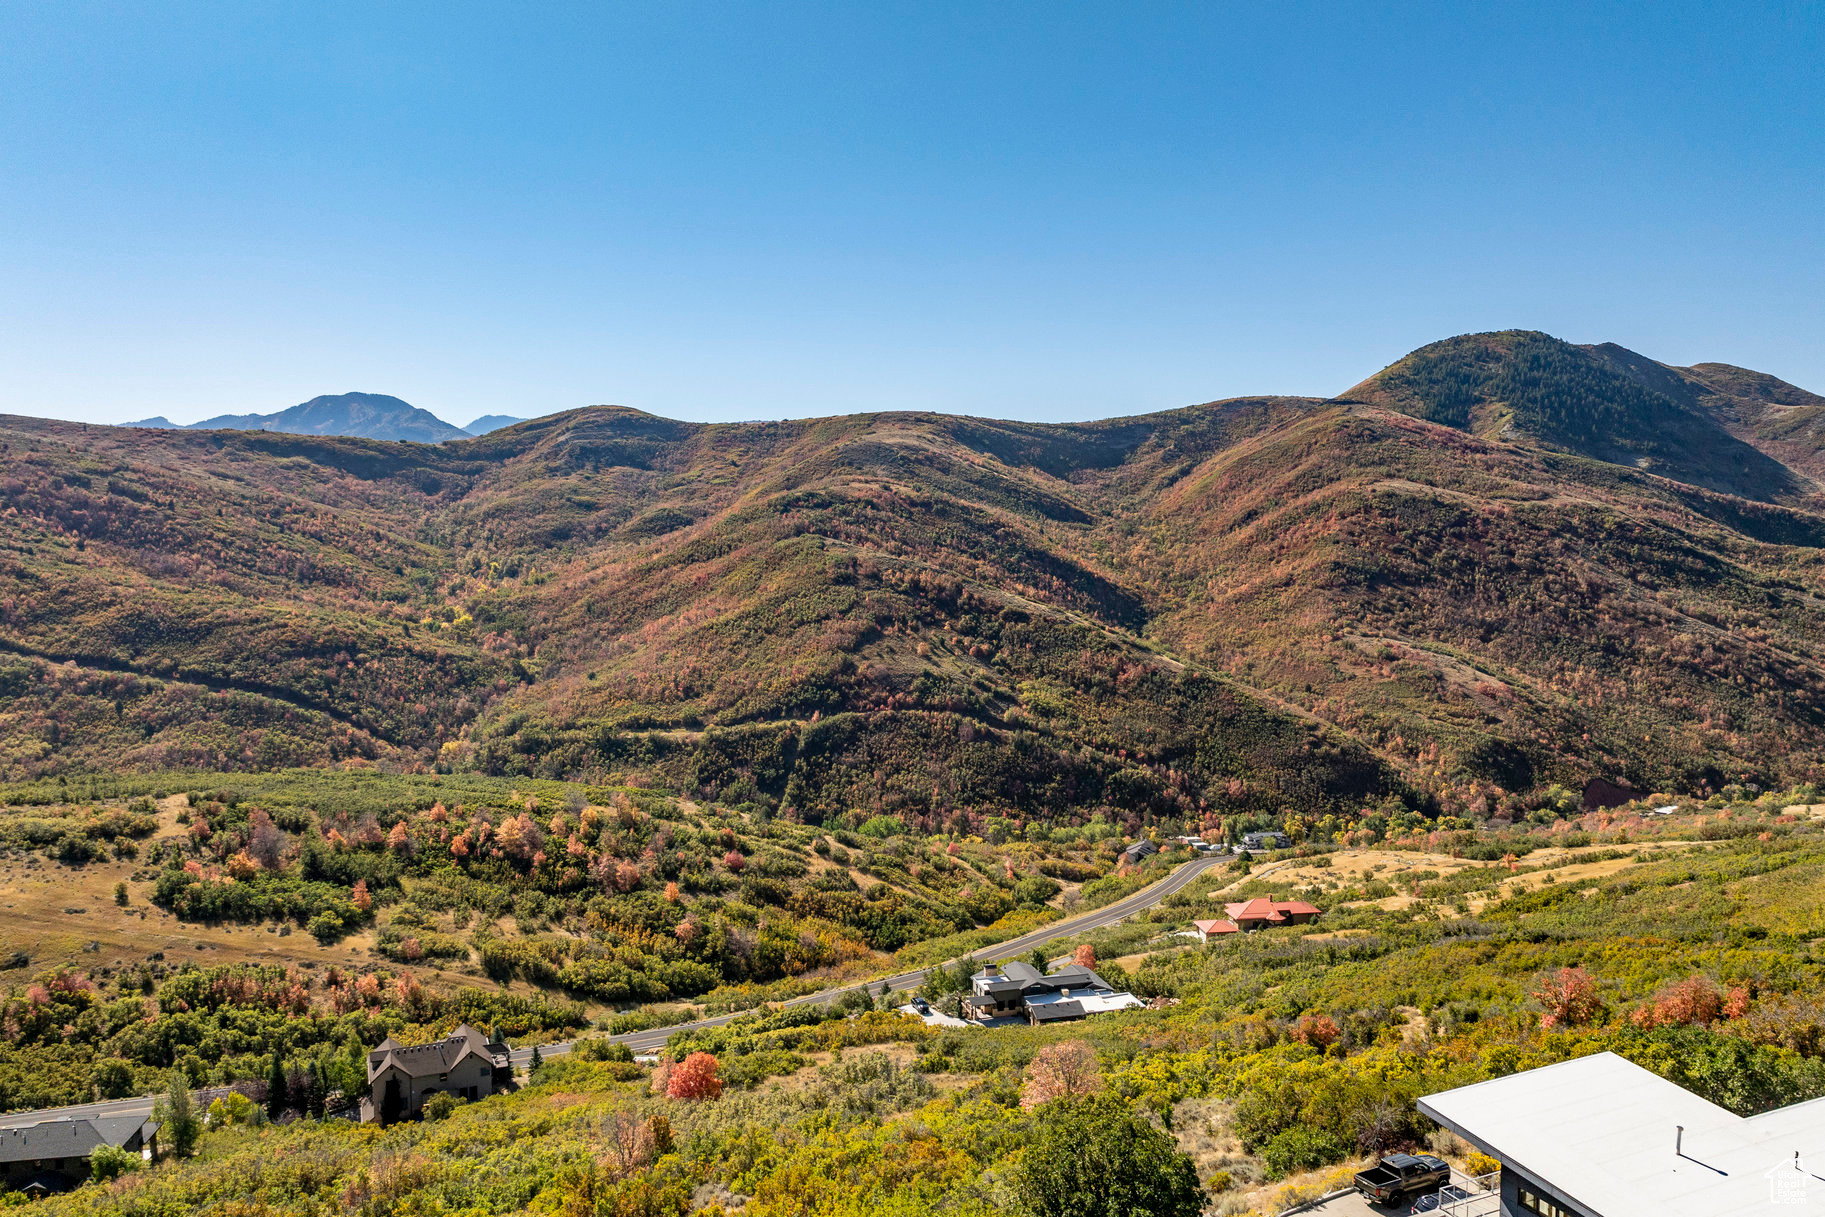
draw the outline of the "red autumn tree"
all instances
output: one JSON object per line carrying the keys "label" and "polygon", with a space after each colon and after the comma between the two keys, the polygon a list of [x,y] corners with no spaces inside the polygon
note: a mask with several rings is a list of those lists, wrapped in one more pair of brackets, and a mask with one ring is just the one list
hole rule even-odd
{"label": "red autumn tree", "polygon": [[1307,1012],[1300,1019],[1294,1030],[1294,1038],[1321,1051],[1327,1049],[1340,1038],[1341,1032],[1337,1024],[1330,1016],[1320,1013]]}
{"label": "red autumn tree", "polygon": [[722,1083],[718,1075],[719,1066],[716,1057],[703,1051],[688,1055],[671,1069],[667,1084],[667,1095],[671,1098],[692,1101],[717,1099],[721,1093]]}
{"label": "red autumn tree", "polygon": [[1020,1095],[1021,1106],[1028,1111],[1056,1099],[1093,1094],[1102,1088],[1102,1078],[1094,1051],[1084,1041],[1075,1040],[1046,1046],[1039,1051],[1028,1065]]}
{"label": "red autumn tree", "polygon": [[1582,1026],[1592,1021],[1600,1011],[1601,1005],[1593,978],[1580,966],[1562,968],[1541,978],[1530,995],[1543,1006],[1542,1026],[1549,1028]]}
{"label": "red autumn tree", "polygon": [[1704,1026],[1716,1021],[1723,1012],[1725,996],[1714,982],[1701,974],[1694,974],[1686,979],[1665,987],[1659,991],[1649,1005],[1638,1008],[1632,1016],[1637,1025],[1646,1027],[1691,1025]]}
{"label": "red autumn tree", "polygon": [[1086,943],[1077,947],[1073,954],[1073,963],[1087,968],[1094,968],[1097,962],[1095,950],[1092,945]]}
{"label": "red autumn tree", "polygon": [[745,858],[738,850],[730,849],[725,855],[723,861],[725,867],[731,871],[738,872],[744,868],[746,864]]}
{"label": "red autumn tree", "polygon": [[373,901],[366,883],[365,879],[358,879],[353,886],[351,893],[351,901],[357,909],[365,913],[371,911],[373,905]]}

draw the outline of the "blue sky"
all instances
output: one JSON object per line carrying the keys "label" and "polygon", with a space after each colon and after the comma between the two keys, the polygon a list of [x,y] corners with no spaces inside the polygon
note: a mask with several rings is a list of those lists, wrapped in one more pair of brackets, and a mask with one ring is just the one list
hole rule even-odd
{"label": "blue sky", "polygon": [[453,421],[615,402],[685,419],[737,419],[912,408],[1037,419],[1097,418],[1255,392],[1335,394],[1417,345],[1458,332],[1527,326],[1579,341],[1614,340],[1669,362],[1734,361],[1825,390],[1825,5],[888,4],[99,4],[17,0],[0,7],[0,411],[105,421],[280,409],[325,391],[392,392]]}

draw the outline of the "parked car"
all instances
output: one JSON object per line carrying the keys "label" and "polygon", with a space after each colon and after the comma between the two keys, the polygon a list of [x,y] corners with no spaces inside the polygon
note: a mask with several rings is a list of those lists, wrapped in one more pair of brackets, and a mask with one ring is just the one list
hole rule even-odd
{"label": "parked car", "polygon": [[1401,1153],[1383,1157],[1378,1165],[1358,1173],[1353,1180],[1356,1190],[1372,1201],[1384,1204],[1395,1204],[1407,1197],[1423,1192],[1434,1191],[1450,1181],[1450,1168],[1443,1160],[1431,1155],[1413,1155]]}

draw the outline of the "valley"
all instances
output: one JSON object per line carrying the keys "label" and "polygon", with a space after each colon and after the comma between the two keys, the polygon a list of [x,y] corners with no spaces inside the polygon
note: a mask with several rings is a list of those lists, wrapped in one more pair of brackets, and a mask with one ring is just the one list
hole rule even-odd
{"label": "valley", "polygon": [[[1432,1092],[1611,1051],[1739,1115],[1824,1095],[1825,864],[1825,504],[1810,393],[1743,368],[1663,365],[1629,351],[1514,331],[1432,343],[1334,398],[1250,397],[1095,423],[1040,425],[917,413],[697,425],[599,405],[430,444],[257,428],[129,429],[0,417],[0,1101],[16,1129],[45,1107],[159,1115],[195,1090],[213,1113],[195,1145],[45,1201],[68,1213],[252,1212],[541,1213],[576,1217],[823,1217],[905,1210],[1027,1214],[1045,1147],[1111,1135],[1151,1149],[1149,1213],[1273,1216],[1334,1189],[1388,1150],[1431,1151],[1466,1179],[1493,1168],[1414,1105]],[[378,1102],[371,1052],[433,1053],[463,1026],[498,1059],[496,1083],[365,1123],[342,1117]],[[1033,993],[980,1006],[1010,976]]]}

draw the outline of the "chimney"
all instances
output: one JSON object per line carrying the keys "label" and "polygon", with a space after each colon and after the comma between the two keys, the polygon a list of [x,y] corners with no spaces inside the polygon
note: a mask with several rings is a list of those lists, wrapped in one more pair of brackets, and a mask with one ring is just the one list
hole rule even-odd
{"label": "chimney", "polygon": [[1682,1147],[1683,1139],[1683,1125],[1676,1125],[1676,1155],[1683,1156],[1683,1151]]}
{"label": "chimney", "polygon": [[988,963],[984,965],[984,971],[990,978],[999,974],[998,964],[993,963]]}

